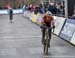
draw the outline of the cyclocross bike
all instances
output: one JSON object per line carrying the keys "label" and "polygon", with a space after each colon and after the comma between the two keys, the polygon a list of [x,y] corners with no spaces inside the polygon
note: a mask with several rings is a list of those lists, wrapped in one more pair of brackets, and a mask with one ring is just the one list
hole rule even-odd
{"label": "cyclocross bike", "polygon": [[[46,28],[45,34],[45,38],[43,44],[44,50],[44,54],[47,55],[48,54],[49,42],[49,32],[48,34],[49,29],[52,29],[52,27],[50,28]],[[53,31],[54,33],[54,28]]]}

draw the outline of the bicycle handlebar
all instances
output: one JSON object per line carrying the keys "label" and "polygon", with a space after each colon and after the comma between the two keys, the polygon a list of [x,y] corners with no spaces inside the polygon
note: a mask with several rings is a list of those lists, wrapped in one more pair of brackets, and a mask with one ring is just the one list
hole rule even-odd
{"label": "bicycle handlebar", "polygon": [[41,28],[52,29],[54,28],[52,27],[40,26]]}
{"label": "bicycle handlebar", "polygon": [[40,26],[41,28],[52,29],[53,29],[53,33],[55,28],[52,27]]}
{"label": "bicycle handlebar", "polygon": [[53,33],[55,28],[51,27],[41,26],[38,24],[36,24],[42,28],[51,29],[53,29]]}

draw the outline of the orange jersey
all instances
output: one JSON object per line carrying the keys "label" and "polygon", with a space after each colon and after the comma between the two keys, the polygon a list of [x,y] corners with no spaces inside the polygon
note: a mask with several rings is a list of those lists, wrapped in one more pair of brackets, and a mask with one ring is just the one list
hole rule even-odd
{"label": "orange jersey", "polygon": [[43,18],[44,22],[50,22],[55,19],[52,17],[54,16],[50,16],[50,18],[47,18],[46,14]]}
{"label": "orange jersey", "polygon": [[49,23],[53,26],[55,26],[54,21],[54,20],[53,16],[50,16],[50,18],[47,18],[46,14],[45,16],[44,14],[43,19],[41,22],[41,26],[43,26],[44,23],[48,23],[49,25]]}

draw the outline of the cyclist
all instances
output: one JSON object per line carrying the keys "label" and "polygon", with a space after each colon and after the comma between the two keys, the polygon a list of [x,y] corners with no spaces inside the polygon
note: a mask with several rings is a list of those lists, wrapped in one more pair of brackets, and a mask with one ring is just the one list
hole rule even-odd
{"label": "cyclist", "polygon": [[[45,15],[44,15],[40,25],[41,26],[42,30],[42,45],[44,42],[45,36],[45,32],[46,28],[42,28],[43,27],[45,27],[43,26],[50,28],[48,27],[52,27],[55,28],[54,19],[51,12],[49,11],[47,11]],[[48,45],[50,48],[50,44],[51,34],[51,29],[48,30],[49,34],[49,40]]]}
{"label": "cyclist", "polygon": [[12,8],[10,9],[9,10],[9,15],[10,23],[12,23],[13,17],[13,12]]}

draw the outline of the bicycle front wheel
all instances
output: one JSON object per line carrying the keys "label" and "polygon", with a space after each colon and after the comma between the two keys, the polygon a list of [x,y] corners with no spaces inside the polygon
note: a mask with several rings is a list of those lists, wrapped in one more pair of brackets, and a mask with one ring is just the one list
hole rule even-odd
{"label": "bicycle front wheel", "polygon": [[47,55],[48,53],[48,44],[46,42],[44,45],[44,54]]}

